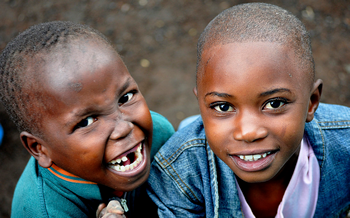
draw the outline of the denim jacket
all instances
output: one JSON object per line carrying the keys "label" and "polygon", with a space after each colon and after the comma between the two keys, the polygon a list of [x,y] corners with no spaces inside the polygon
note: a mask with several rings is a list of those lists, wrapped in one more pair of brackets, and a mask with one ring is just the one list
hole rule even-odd
{"label": "denim jacket", "polygon": [[[161,149],[157,154],[152,164],[151,172],[148,182],[149,188],[148,193],[158,207],[158,213],[160,217],[244,217],[241,210],[241,206],[236,185],[233,171],[213,153],[206,140],[202,119],[198,118],[194,122],[175,133]],[[345,217],[350,208],[350,108],[334,105],[320,104],[313,120],[305,125],[305,133],[314,151],[320,166],[320,179],[318,199],[314,217]]]}

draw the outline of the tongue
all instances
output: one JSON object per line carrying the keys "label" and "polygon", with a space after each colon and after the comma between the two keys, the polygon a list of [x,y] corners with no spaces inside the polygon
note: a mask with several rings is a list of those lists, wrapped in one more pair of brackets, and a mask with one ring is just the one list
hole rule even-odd
{"label": "tongue", "polygon": [[128,160],[122,163],[123,165],[124,166],[132,164],[131,163],[131,162],[128,157]]}

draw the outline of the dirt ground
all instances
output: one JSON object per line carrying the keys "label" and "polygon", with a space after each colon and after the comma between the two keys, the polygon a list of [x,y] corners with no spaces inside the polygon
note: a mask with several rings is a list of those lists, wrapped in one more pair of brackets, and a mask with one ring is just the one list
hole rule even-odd
{"label": "dirt ground", "polygon": [[[139,84],[140,88],[146,99],[151,110],[157,111],[167,117],[176,129],[181,119],[199,112],[192,90],[195,84],[196,43],[199,35],[210,20],[223,10],[233,5],[252,1],[235,0],[231,1],[213,0],[134,0],[130,1],[124,0],[117,1],[99,0],[62,0],[58,1],[50,0],[0,0],[0,51],[16,35],[30,26],[38,23],[55,20],[67,20],[87,24],[105,34],[114,44],[116,49],[122,56],[131,73]],[[342,104],[350,106],[350,47],[349,43],[350,35],[350,2],[345,0],[272,0],[266,2],[278,5],[292,12],[304,22],[311,34],[317,74],[324,82],[322,102]],[[0,147],[0,217],[9,217],[12,195],[17,181],[28,159],[29,155],[20,143],[17,130],[6,115],[2,106],[0,106],[0,121],[6,131],[3,143]]]}

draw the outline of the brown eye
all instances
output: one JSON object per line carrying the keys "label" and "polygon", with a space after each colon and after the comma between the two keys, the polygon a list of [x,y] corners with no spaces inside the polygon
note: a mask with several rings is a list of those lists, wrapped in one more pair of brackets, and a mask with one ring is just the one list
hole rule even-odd
{"label": "brown eye", "polygon": [[131,100],[134,95],[134,93],[130,92],[124,95],[120,98],[118,103],[120,104],[118,105],[121,105]]}
{"label": "brown eye", "polygon": [[220,104],[215,106],[214,109],[220,112],[228,112],[233,111],[233,110],[232,106],[231,106],[228,104],[223,103],[225,104]]}
{"label": "brown eye", "polygon": [[76,128],[80,128],[85,127],[90,125],[98,119],[93,117],[92,117],[88,117],[84,119],[77,124]]}
{"label": "brown eye", "polygon": [[276,109],[282,107],[285,103],[283,101],[279,100],[274,100],[269,102],[268,102],[265,107],[268,109]]}

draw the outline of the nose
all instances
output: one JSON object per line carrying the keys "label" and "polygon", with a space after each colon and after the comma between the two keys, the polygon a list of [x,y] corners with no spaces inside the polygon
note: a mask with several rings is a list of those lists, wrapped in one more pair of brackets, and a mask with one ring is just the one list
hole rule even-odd
{"label": "nose", "polygon": [[127,137],[132,131],[134,127],[134,125],[133,123],[122,119],[118,119],[114,124],[114,128],[110,136],[110,139],[115,140],[121,139]]}
{"label": "nose", "polygon": [[259,116],[253,113],[249,112],[243,112],[245,113],[241,113],[237,114],[234,125],[235,125],[234,131],[233,135],[235,140],[240,141],[244,141],[249,143],[254,142],[260,139],[266,138],[268,134],[268,131],[264,124],[265,121],[260,118],[259,117]]}

